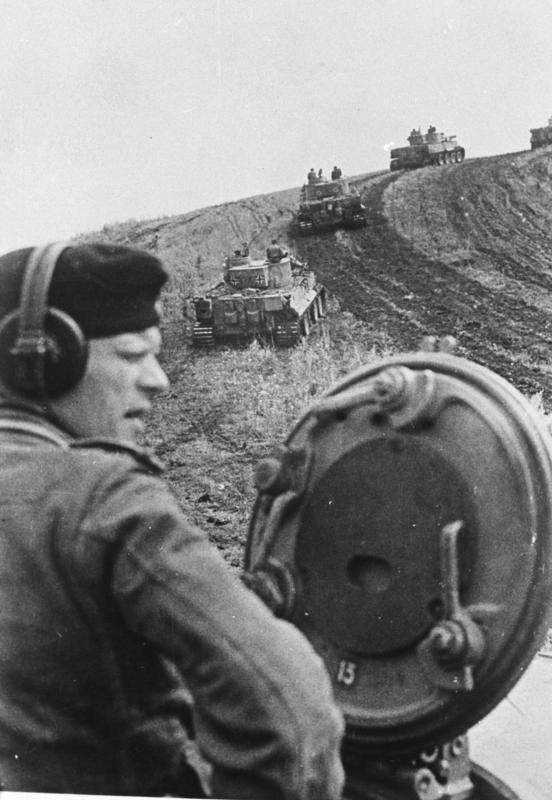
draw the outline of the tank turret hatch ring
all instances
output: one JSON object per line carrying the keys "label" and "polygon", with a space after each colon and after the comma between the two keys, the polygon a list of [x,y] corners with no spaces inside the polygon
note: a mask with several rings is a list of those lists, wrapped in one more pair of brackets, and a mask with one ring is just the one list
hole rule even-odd
{"label": "tank turret hatch ring", "polygon": [[258,495],[250,526],[246,555],[246,571],[261,577],[274,600],[273,609],[302,629],[325,661],[347,721],[347,740],[371,755],[407,752],[455,738],[481,720],[510,690],[543,641],[550,585],[550,542],[552,515],[552,466],[550,437],[540,416],[515,388],[491,371],[464,359],[442,352],[398,356],[359,370],[337,385],[301,418],[275,457],[260,463],[258,475]]}

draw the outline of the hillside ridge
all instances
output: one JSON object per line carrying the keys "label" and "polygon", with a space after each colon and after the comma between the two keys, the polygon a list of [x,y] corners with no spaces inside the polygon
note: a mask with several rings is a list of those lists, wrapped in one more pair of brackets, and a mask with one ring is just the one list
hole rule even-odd
{"label": "hillside ridge", "polygon": [[176,321],[186,310],[186,299],[219,281],[222,256],[247,241],[253,252],[263,253],[270,238],[279,238],[310,264],[344,309],[362,320],[378,345],[401,350],[416,348],[422,335],[455,335],[459,353],[497,371],[525,393],[541,392],[546,403],[552,401],[552,375],[549,362],[552,345],[552,148],[466,160],[462,164],[391,173],[387,171],[353,176],[367,209],[368,224],[364,230],[333,232],[294,239],[288,228],[299,199],[299,187],[245,198],[158,220],[134,221],[102,229],[101,236],[154,249],[172,270],[173,282],[167,305],[169,319]]}

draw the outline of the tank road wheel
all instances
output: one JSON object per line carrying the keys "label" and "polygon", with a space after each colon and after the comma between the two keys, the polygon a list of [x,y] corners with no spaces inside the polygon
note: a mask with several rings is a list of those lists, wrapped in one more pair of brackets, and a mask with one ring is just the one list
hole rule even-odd
{"label": "tank road wheel", "polygon": [[449,164],[452,163],[452,154],[450,151],[446,151],[445,154],[445,163]]}
{"label": "tank road wheel", "polygon": [[450,162],[453,163],[457,163],[457,153],[456,151],[452,151],[450,154]]}
{"label": "tank road wheel", "polygon": [[195,322],[192,334],[192,344],[197,347],[211,347],[215,344],[212,326],[205,326]]}
{"label": "tank road wheel", "polygon": [[458,149],[456,152],[456,159],[457,163],[461,163],[464,159],[465,155],[464,151],[462,149]]}
{"label": "tank road wheel", "polygon": [[309,336],[308,335],[310,331],[311,326],[309,317],[307,311],[302,319],[301,324],[302,333],[305,338]]}
{"label": "tank road wheel", "polygon": [[439,152],[437,156],[437,165],[441,166],[444,165],[445,161],[445,155],[443,152]]}

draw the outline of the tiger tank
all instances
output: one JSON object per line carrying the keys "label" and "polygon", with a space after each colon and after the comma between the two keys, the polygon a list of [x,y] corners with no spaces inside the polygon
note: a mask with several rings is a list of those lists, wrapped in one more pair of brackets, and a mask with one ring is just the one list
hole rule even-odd
{"label": "tiger tank", "polygon": [[321,178],[303,185],[301,191],[299,208],[295,214],[292,226],[295,234],[306,234],[338,228],[354,228],[366,226],[366,211],[360,196],[356,190],[351,187],[347,178],[341,178],[331,181]]}
{"label": "tiger tank", "polygon": [[530,141],[531,147],[532,150],[552,144],[552,117],[550,117],[546,126],[529,130],[531,135]]}
{"label": "tiger tank", "polygon": [[326,288],[318,283],[316,275],[307,265],[283,250],[280,258],[253,258],[246,249],[225,258],[223,266],[223,281],[201,296],[196,296],[193,300],[195,319],[192,335],[193,345],[203,347],[218,344],[245,344],[256,339],[278,347],[293,346],[309,333],[311,327],[324,315],[326,308]]}
{"label": "tiger tank", "polygon": [[430,165],[441,166],[445,164],[460,163],[465,159],[465,149],[459,145],[455,135],[447,136],[443,133],[438,131],[434,126],[429,126],[427,133],[422,134],[420,130],[413,129],[408,138],[409,145],[392,149],[390,155],[390,170],[413,169]]}

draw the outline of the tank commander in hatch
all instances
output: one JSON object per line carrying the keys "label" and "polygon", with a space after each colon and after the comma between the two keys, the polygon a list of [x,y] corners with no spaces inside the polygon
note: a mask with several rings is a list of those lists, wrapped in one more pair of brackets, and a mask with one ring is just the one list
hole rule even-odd
{"label": "tank commander in hatch", "polygon": [[311,167],[309,171],[307,177],[309,185],[310,184],[316,183],[317,179],[316,173],[314,169],[314,168]]}
{"label": "tank commander in hatch", "polygon": [[282,259],[288,256],[288,251],[282,248],[278,243],[277,239],[272,239],[271,244],[267,247],[266,254],[267,259],[269,262],[276,263]]}
{"label": "tank commander in hatch", "polygon": [[332,181],[337,180],[342,177],[342,171],[339,167],[335,166],[334,166],[331,173],[331,177]]}
{"label": "tank commander in hatch", "polygon": [[[2,503],[0,547],[0,778],[3,790],[67,793],[157,795],[278,800],[338,800],[344,775],[338,753],[343,726],[323,664],[298,629],[273,617],[263,603],[239,581],[203,533],[187,522],[160,475],[160,466],[137,445],[154,397],[168,388],[168,380],[160,364],[159,294],[168,276],[160,261],[149,252],[103,243],[16,250],[0,257],[0,468]],[[186,756],[192,736],[213,774],[207,791]]]}

